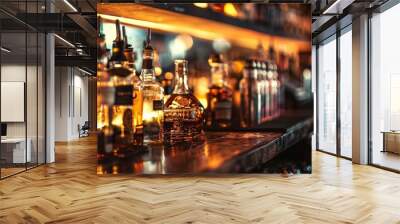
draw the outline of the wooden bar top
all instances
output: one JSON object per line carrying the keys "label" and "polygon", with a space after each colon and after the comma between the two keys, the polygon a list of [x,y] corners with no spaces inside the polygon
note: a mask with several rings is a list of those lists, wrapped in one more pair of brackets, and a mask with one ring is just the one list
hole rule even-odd
{"label": "wooden bar top", "polygon": [[168,147],[161,145],[152,145],[146,152],[140,153],[130,156],[120,156],[109,154],[98,160],[97,174],[115,174],[122,173],[145,174],[182,174],[205,173],[212,173],[231,172],[238,171],[239,167],[235,167],[234,161],[242,156],[244,156],[256,148],[265,146],[279,139],[283,133],[275,132],[210,132],[207,133],[205,142],[201,144],[192,146],[184,146]]}
{"label": "wooden bar top", "polygon": [[282,152],[294,145],[301,140],[306,138],[310,138],[313,127],[313,122],[312,113],[286,113],[275,120],[250,130],[220,131],[212,131],[206,132],[206,140],[202,144],[168,147],[161,145],[152,145],[148,149],[141,152],[134,152],[98,155],[98,159],[97,174],[134,174],[138,175],[157,174],[196,174],[219,173],[250,173],[260,169],[265,164]]}

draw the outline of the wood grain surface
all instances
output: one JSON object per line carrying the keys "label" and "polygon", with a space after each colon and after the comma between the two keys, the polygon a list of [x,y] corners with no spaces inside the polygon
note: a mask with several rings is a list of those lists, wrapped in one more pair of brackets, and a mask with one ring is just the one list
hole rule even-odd
{"label": "wood grain surface", "polygon": [[293,176],[286,178],[279,175],[227,175],[211,177],[176,176],[162,177],[135,177],[127,175],[102,177],[96,175],[96,140],[92,137],[65,144],[56,144],[56,163],[40,167],[0,181],[0,223],[386,223],[400,223],[400,175],[368,166],[354,165],[349,161],[318,152],[313,152],[313,174]]}

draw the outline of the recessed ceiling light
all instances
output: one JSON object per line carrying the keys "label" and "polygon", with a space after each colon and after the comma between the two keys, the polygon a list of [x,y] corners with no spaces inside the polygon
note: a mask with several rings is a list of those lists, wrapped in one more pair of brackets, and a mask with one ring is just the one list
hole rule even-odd
{"label": "recessed ceiling light", "polygon": [[60,40],[69,46],[73,48],[76,48],[76,46],[62,37],[56,34],[53,35],[58,38]]}
{"label": "recessed ceiling light", "polygon": [[78,11],[68,0],[64,0],[64,1],[74,12],[78,12]]}
{"label": "recessed ceiling light", "polygon": [[6,52],[6,53],[10,53],[11,51],[11,50],[4,47],[1,47],[0,50]]}
{"label": "recessed ceiling light", "polygon": [[78,66],[78,70],[79,70],[84,73],[90,76],[94,75],[93,74],[79,67]]}

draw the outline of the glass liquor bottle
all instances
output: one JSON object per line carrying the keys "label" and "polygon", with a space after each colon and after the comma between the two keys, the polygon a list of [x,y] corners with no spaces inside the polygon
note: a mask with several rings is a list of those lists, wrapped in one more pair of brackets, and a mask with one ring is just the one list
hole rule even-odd
{"label": "glass liquor bottle", "polygon": [[270,116],[271,118],[275,117],[277,112],[278,98],[277,84],[278,84],[275,78],[274,66],[273,62],[269,62],[268,66],[268,70],[267,74],[268,80],[270,84]]}
{"label": "glass liquor bottle", "polygon": [[115,95],[112,107],[112,120],[114,144],[112,152],[117,153],[121,150],[127,150],[132,149],[135,144],[134,135],[135,129],[134,125],[133,104],[134,104],[133,97],[134,87],[131,79],[133,71],[129,67],[129,63],[124,53],[125,49],[125,43],[121,36],[121,32],[119,20],[116,20],[116,38],[113,42],[112,53],[109,63],[109,71],[112,83],[115,90]]}
{"label": "glass liquor bottle", "polygon": [[209,64],[211,68],[211,83],[207,97],[207,126],[215,128],[227,128],[231,127],[232,111],[232,96],[233,92],[231,88],[226,84],[227,72],[227,64],[223,62],[221,55],[216,54],[212,54],[209,59]]}
{"label": "glass liquor bottle", "polygon": [[133,120],[133,139],[135,145],[142,145],[143,143],[143,89],[142,82],[139,76],[136,75],[136,71],[134,61],[135,63],[135,55],[134,51],[132,47],[128,42],[128,38],[127,38],[125,26],[122,27],[123,33],[123,37],[125,44],[124,54],[127,59],[127,64],[128,68],[132,73],[126,78],[127,84],[133,87],[132,98],[133,96],[133,106],[132,110]]}
{"label": "glass liquor bottle", "polygon": [[201,142],[204,138],[204,125],[205,121],[204,112],[204,108],[200,102],[189,90],[187,82],[187,71],[188,69],[186,60],[175,60],[175,87],[173,92],[166,102],[164,108],[164,141],[166,145],[173,145],[179,143],[186,143]]}
{"label": "glass liquor bottle", "polygon": [[240,97],[240,118],[241,122],[240,123],[241,127],[253,127],[258,125],[259,115],[260,117],[259,105],[258,105],[261,94],[257,84],[258,84],[257,76],[256,63],[254,60],[247,60],[245,66],[243,73],[243,77],[239,83]]}
{"label": "glass liquor bottle", "polygon": [[146,45],[143,52],[143,61],[141,73],[143,90],[143,125],[144,139],[145,143],[158,144],[163,143],[163,120],[164,90],[161,84],[156,81],[155,73],[153,65],[154,55],[154,51],[150,43],[150,39],[151,33],[150,28],[148,31]]}
{"label": "glass liquor bottle", "polygon": [[262,71],[262,81],[264,84],[264,91],[263,89],[264,95],[264,101],[263,105],[264,109],[264,121],[269,119],[270,109],[270,103],[269,105],[270,99],[270,93],[269,88],[270,90],[270,84],[268,80],[267,65],[266,61],[261,63]]}
{"label": "glass liquor bottle", "polygon": [[257,87],[260,91],[260,97],[257,99],[259,100],[257,104],[258,104],[258,111],[260,111],[260,112],[257,123],[261,123],[264,120],[265,116],[265,104],[264,106],[265,98],[265,83],[263,82],[264,72],[262,68],[262,64],[261,61],[257,61],[256,63],[257,81]]}
{"label": "glass liquor bottle", "polygon": [[274,62],[272,67],[273,75],[273,84],[275,95],[275,99],[276,97],[274,104],[275,111],[274,116],[279,116],[280,112],[280,107],[283,95],[281,89],[282,91],[281,81],[280,83],[279,76],[277,66]]}

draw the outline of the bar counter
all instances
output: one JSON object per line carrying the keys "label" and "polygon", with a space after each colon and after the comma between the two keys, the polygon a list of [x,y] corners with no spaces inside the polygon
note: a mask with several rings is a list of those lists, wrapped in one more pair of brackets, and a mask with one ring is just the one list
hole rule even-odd
{"label": "bar counter", "polygon": [[281,124],[271,126],[265,125],[252,131],[246,130],[238,131],[208,131],[206,134],[206,139],[204,143],[196,145],[191,145],[168,147],[161,145],[152,145],[146,150],[140,153],[136,153],[120,155],[108,154],[98,159],[97,174],[117,174],[121,173],[125,174],[130,173],[139,175],[156,174],[193,174],[222,173],[242,173],[249,172],[261,166],[278,155],[281,152],[305,138],[309,137],[312,130],[312,117],[298,115],[294,117],[291,115],[278,118],[276,124]]}

